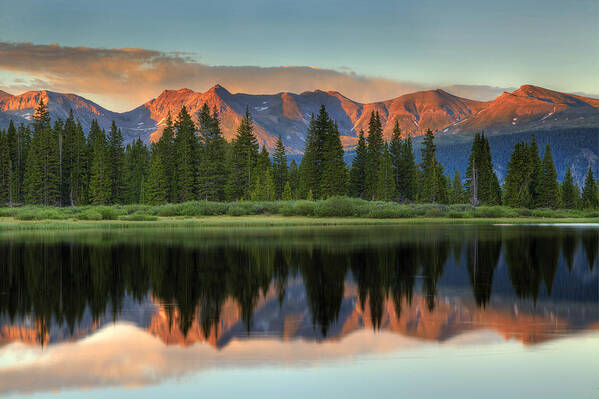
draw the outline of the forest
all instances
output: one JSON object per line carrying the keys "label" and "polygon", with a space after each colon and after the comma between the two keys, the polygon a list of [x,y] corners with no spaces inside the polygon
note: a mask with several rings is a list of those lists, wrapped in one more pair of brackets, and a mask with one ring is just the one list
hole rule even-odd
{"label": "forest", "polygon": [[594,209],[598,207],[598,183],[590,167],[580,188],[569,169],[560,184],[549,144],[540,149],[533,134],[530,140],[514,144],[502,184],[494,167],[488,138],[482,132],[474,137],[465,175],[448,176],[438,157],[434,133],[427,129],[418,158],[415,153],[411,137],[404,135],[396,122],[390,142],[384,140],[380,115],[376,112],[371,113],[367,133],[361,131],[351,166],[346,163],[337,125],[329,116],[324,106],[312,117],[308,127],[304,153],[299,163],[294,159],[289,162],[281,136],[272,154],[258,144],[251,115],[247,109],[233,140],[228,143],[222,135],[218,112],[204,104],[198,115],[197,125],[184,106],[174,118],[169,114],[161,137],[148,148],[140,139],[125,145],[120,129],[114,122],[107,133],[94,120],[87,135],[72,113],[66,120],[51,121],[46,103],[40,101],[30,125],[16,126],[11,122],[7,130],[0,132],[0,206],[36,205],[66,207],[70,206],[136,204],[158,205],[202,200],[215,202],[258,201],[325,200],[332,197],[347,196],[369,201],[434,204],[504,205],[515,208]]}

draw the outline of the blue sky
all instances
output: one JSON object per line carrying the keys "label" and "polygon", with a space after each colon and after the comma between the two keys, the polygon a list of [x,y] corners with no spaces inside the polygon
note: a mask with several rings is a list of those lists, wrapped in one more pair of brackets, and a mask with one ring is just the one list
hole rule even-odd
{"label": "blue sky", "polygon": [[[312,66],[370,77],[409,82],[424,86],[439,86],[457,84],[515,87],[528,83],[565,91],[599,93],[599,2],[595,0],[557,1],[471,1],[381,1],[377,2],[327,1],[221,1],[209,2],[187,1],[152,2],[108,0],[101,2],[3,0],[0,22],[0,41],[14,43],[29,42],[39,45],[56,43],[62,46],[81,46],[95,48],[141,48],[169,52],[187,52],[194,61],[211,66],[243,66],[276,67],[285,65]],[[31,78],[33,72],[16,70],[2,67],[0,62],[0,87],[11,87],[8,81],[18,75]]]}

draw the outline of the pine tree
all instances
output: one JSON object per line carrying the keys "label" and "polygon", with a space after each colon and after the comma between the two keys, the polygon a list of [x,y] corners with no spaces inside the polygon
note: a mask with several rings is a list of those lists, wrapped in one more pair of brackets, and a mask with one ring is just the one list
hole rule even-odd
{"label": "pine tree", "polygon": [[177,156],[175,142],[174,126],[171,115],[169,110],[167,116],[165,126],[152,154],[156,151],[164,168],[165,177],[167,182],[167,187],[166,202],[177,202]]}
{"label": "pine tree", "polygon": [[237,130],[237,135],[232,143],[232,148],[229,180],[227,186],[227,198],[234,200],[245,199],[249,198],[251,190],[252,174],[257,162],[259,145],[253,131],[253,122],[247,107],[246,112]]}
{"label": "pine tree", "polygon": [[542,172],[542,166],[538,148],[535,137],[536,136],[532,135],[531,143],[529,146],[529,162],[530,180],[529,189],[531,197],[531,202],[528,206],[532,208],[539,206],[539,188]]}
{"label": "pine tree", "polygon": [[436,149],[433,133],[429,128],[423,140],[423,147],[421,150],[422,155],[421,174],[421,186],[420,199],[422,202],[445,203],[448,201],[447,186],[447,180],[444,173],[442,165],[437,161],[435,153]]}
{"label": "pine tree", "polygon": [[50,125],[50,118],[47,107],[42,100],[41,100],[34,114],[34,130],[31,145],[30,153],[28,157],[24,181],[26,202],[30,204],[51,205],[58,205],[60,194],[58,140],[57,130],[62,129],[62,122],[58,121],[55,123],[54,130]]}
{"label": "pine tree", "polygon": [[452,204],[461,204],[465,202],[465,195],[460,176],[459,171],[456,170],[454,176],[453,180],[451,184],[451,187],[449,195],[449,202]]}
{"label": "pine tree", "polygon": [[78,121],[73,132],[73,136],[69,138],[69,182],[67,203],[72,206],[77,205],[82,205],[87,204],[88,200],[89,171],[88,167],[89,161],[89,153],[87,147],[85,135],[81,125]]}
{"label": "pine tree", "polygon": [[576,208],[578,203],[580,199],[580,196],[578,187],[574,181],[570,168],[568,168],[561,186],[561,196],[563,207],[567,209],[572,209]]}
{"label": "pine tree", "polygon": [[481,134],[476,134],[473,143],[468,168],[466,174],[466,189],[472,199],[476,198],[476,201],[483,204],[494,205],[500,204],[501,200],[500,188],[497,177],[493,169],[489,144],[487,139],[482,132]]}
{"label": "pine tree", "polygon": [[382,126],[378,112],[373,111],[370,117],[367,142],[368,144],[368,157],[366,170],[365,187],[365,193],[364,198],[373,200],[376,196],[377,173],[384,151],[385,143],[382,134]]}
{"label": "pine tree", "polygon": [[551,153],[550,146],[547,144],[544,156],[542,160],[541,178],[539,182],[538,191],[538,197],[537,202],[538,206],[546,208],[559,208],[561,204],[559,185],[557,179],[557,175]]}
{"label": "pine tree", "polygon": [[384,145],[384,149],[377,172],[377,182],[375,194],[375,199],[381,201],[392,201],[395,197],[396,194],[395,181],[393,170],[393,162],[386,143]]}
{"label": "pine tree", "polygon": [[[128,203],[146,203],[145,196],[145,182],[147,179],[147,173],[150,161],[150,154],[147,148],[143,143],[139,137],[131,145],[127,145],[126,150],[126,173],[128,186],[126,191],[128,195],[127,200]],[[163,182],[162,182],[163,186],[167,185]]]}
{"label": "pine tree", "polygon": [[312,192],[313,198],[318,199],[323,197],[321,192],[323,167],[325,152],[325,143],[329,134],[330,124],[330,118],[323,104],[317,117],[312,116],[307,132],[306,145],[302,159],[299,168],[300,181],[298,190],[300,198],[306,198],[309,191]]}
{"label": "pine tree", "polygon": [[11,171],[10,173],[11,183],[9,191],[9,206],[17,203],[19,204],[24,202],[24,185],[25,171],[27,163],[27,158],[31,140],[31,132],[28,126],[26,128],[22,122],[16,130],[12,119],[6,132],[9,147]]}
{"label": "pine tree", "polygon": [[113,120],[107,142],[110,168],[111,194],[109,201],[110,204],[121,204],[126,202],[127,200],[126,165],[125,149],[123,143],[123,137],[120,129],[116,125],[116,124]]}
{"label": "pine tree", "polygon": [[10,194],[11,184],[11,176],[10,153],[8,140],[7,135],[3,130],[0,130],[0,207],[4,206],[10,203],[11,193]]}
{"label": "pine tree", "polygon": [[582,191],[581,200],[582,207],[585,209],[591,209],[598,208],[599,202],[596,185],[594,178],[593,173],[590,167],[585,178],[584,186]]}
{"label": "pine tree", "polygon": [[397,181],[396,180],[398,195],[402,201],[415,201],[418,194],[418,171],[413,150],[411,138],[409,136],[402,142],[394,145],[395,147],[399,146],[399,151],[397,148],[393,149],[392,156],[394,163],[394,168]]}
{"label": "pine tree", "polygon": [[207,200],[220,201],[224,200],[225,194],[226,175],[225,154],[225,142],[220,128],[220,124],[217,112],[215,107],[211,116],[207,105],[205,102],[199,114],[200,132],[203,141],[201,161],[199,168],[199,198]]}
{"label": "pine tree", "polygon": [[368,157],[368,152],[363,130],[361,130],[359,136],[357,147],[356,146],[355,156],[352,162],[350,173],[350,196],[359,198],[363,198],[365,186],[366,172]]}
{"label": "pine tree", "polygon": [[299,169],[295,159],[292,159],[292,160],[289,166],[289,176],[288,180],[291,190],[292,194],[292,198],[295,199],[296,198],[296,194],[300,183]]}
{"label": "pine tree", "polygon": [[177,117],[175,125],[176,130],[175,145],[176,154],[177,192],[177,200],[181,202],[196,200],[196,186],[199,149],[200,147],[195,125],[185,106],[183,106]]}
{"label": "pine tree", "polygon": [[112,196],[112,169],[110,164],[111,160],[108,144],[107,144],[104,131],[100,130],[95,136],[93,141],[94,145],[93,155],[91,165],[89,190],[90,202],[95,205],[101,205],[108,204]]}
{"label": "pine tree", "polygon": [[282,195],[282,200],[285,201],[291,201],[293,198],[292,190],[290,185],[288,180],[285,184],[285,186]]}
{"label": "pine tree", "polygon": [[160,144],[156,143],[152,147],[150,165],[148,175],[144,182],[144,202],[153,205],[165,204],[168,201],[170,188],[162,155],[159,149]]}
{"label": "pine tree", "polygon": [[511,207],[528,207],[532,199],[530,192],[530,181],[531,177],[530,164],[530,150],[526,143],[521,142],[514,144],[514,149],[510,157],[507,168],[507,173],[503,183],[503,203]]}
{"label": "pine tree", "polygon": [[276,147],[273,155],[272,174],[275,187],[275,199],[282,199],[283,194],[288,178],[288,167],[286,154],[284,145],[281,136],[279,135],[276,145]]}
{"label": "pine tree", "polygon": [[322,163],[321,190],[322,198],[327,198],[332,196],[343,195],[347,195],[347,168],[343,158],[344,152],[341,142],[338,127],[335,121],[329,120],[329,126],[325,140]]}

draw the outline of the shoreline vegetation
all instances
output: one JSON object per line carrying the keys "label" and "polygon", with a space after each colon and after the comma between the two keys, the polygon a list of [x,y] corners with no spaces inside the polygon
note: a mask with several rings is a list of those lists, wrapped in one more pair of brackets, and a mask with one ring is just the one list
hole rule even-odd
{"label": "shoreline vegetation", "polygon": [[128,205],[61,207],[37,206],[7,207],[0,208],[0,230],[119,227],[181,227],[226,226],[357,225],[436,223],[518,224],[539,223],[597,223],[599,216],[598,210],[512,208],[504,206],[474,206],[463,204],[403,204],[394,202],[370,201],[346,197],[332,197],[326,200],[264,201],[244,201],[228,202],[194,201],[176,204],[152,205]]}

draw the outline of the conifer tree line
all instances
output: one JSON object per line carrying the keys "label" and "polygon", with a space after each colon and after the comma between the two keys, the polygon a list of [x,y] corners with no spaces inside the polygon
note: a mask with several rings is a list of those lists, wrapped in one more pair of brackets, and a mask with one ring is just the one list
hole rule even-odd
{"label": "conifer tree line", "polygon": [[403,134],[396,120],[390,141],[384,139],[380,115],[374,110],[370,116],[367,133],[360,131],[352,165],[347,166],[337,123],[329,116],[324,106],[311,118],[307,131],[305,151],[299,165],[293,159],[289,164],[281,136],[277,141],[272,154],[258,144],[251,115],[247,109],[230,144],[223,138],[218,112],[204,104],[199,113],[197,125],[185,107],[173,118],[169,112],[161,137],[148,148],[140,139],[125,146],[121,130],[113,123],[108,133],[93,119],[87,138],[82,127],[71,112],[67,119],[51,122],[47,106],[42,100],[36,110],[31,124],[16,127],[11,120],[8,130],[0,131],[0,206],[27,204],[60,206],[125,204],[129,203],[158,204],[183,202],[195,200],[220,201],[252,200],[261,201],[306,199],[314,200],[343,195],[369,200],[450,204],[495,205],[534,208],[597,208],[599,186],[590,167],[581,190],[574,181],[571,170],[567,171],[562,183],[558,182],[550,147],[546,147],[541,158],[535,139],[516,144],[508,164],[506,176],[501,186],[494,170],[488,140],[483,133],[475,135],[466,173],[463,179],[457,171],[453,177],[446,175],[443,166],[437,159],[433,131],[427,130],[421,145],[421,162],[417,164],[411,136]]}

